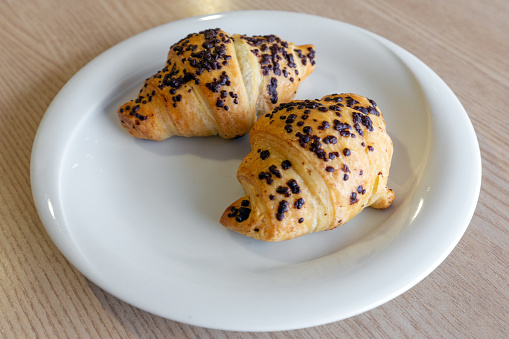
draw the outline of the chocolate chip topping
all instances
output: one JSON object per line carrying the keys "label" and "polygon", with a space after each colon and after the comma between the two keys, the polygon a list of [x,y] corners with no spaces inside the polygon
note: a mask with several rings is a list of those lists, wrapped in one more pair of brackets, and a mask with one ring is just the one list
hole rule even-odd
{"label": "chocolate chip topping", "polygon": [[301,209],[305,203],[305,200],[303,198],[299,198],[297,199],[296,199],[294,203],[294,207],[297,209]]}
{"label": "chocolate chip topping", "polygon": [[357,198],[357,194],[356,192],[352,192],[350,196],[350,205],[351,205],[358,202],[359,200]]}
{"label": "chocolate chip topping", "polygon": [[247,219],[248,219],[249,216],[251,212],[251,209],[244,207],[240,207],[238,210],[238,214],[235,218],[235,219],[237,222],[241,222]]}
{"label": "chocolate chip topping", "polygon": [[276,192],[280,194],[287,195],[290,191],[291,190],[287,187],[279,186],[276,190]]}
{"label": "chocolate chip topping", "polygon": [[270,82],[268,86],[267,85],[268,92],[271,97],[271,101],[274,105],[275,104],[278,102],[278,95],[277,88],[278,82],[277,78],[274,77],[270,79]]}
{"label": "chocolate chip topping", "polygon": [[263,160],[267,159],[270,155],[270,154],[269,150],[263,150],[265,151],[261,151],[260,154],[260,158]]}
{"label": "chocolate chip topping", "polygon": [[285,170],[289,169],[292,166],[290,161],[288,160],[284,160],[281,165],[282,169]]}
{"label": "chocolate chip topping", "polygon": [[291,190],[291,191],[293,194],[297,194],[301,193],[301,191],[300,187],[297,183],[296,180],[292,179],[286,183]]}
{"label": "chocolate chip topping", "polygon": [[272,174],[269,172],[260,172],[258,178],[261,180],[265,180],[267,184],[271,185],[273,183]]}
{"label": "chocolate chip topping", "polygon": [[230,213],[228,213],[227,217],[232,218],[234,217],[237,222],[241,222],[249,218],[251,211],[252,210],[248,208],[244,206],[243,206],[239,208],[238,209],[232,206],[230,209]]}
{"label": "chocolate chip topping", "polygon": [[289,211],[289,205],[287,201],[286,200],[282,200],[279,204],[276,216],[277,220],[281,221],[284,219],[285,215],[285,213]]}
{"label": "chocolate chip topping", "polygon": [[269,168],[270,173],[272,173],[275,177],[279,178],[283,177],[282,176],[280,172],[275,165],[271,165]]}

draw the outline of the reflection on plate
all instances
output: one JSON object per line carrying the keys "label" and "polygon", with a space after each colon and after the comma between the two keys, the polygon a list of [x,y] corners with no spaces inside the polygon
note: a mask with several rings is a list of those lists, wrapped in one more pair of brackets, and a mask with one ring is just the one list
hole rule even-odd
{"label": "reflection on plate", "polygon": [[[445,259],[466,230],[476,205],[480,187],[481,166],[479,147],[468,116],[455,96],[439,77],[412,55],[385,39],[353,26],[325,18],[295,13],[264,11],[245,11],[186,19],[157,27],[126,40],[102,54],[77,73],[55,98],[40,125],[33,148],[31,173],[34,199],[43,223],[55,243],[72,264],[94,283],[126,302],[152,313],[181,322],[205,327],[232,330],[267,331],[303,328],[340,320],[369,310],[399,295],[420,281]],[[227,141],[217,138],[174,138],[161,142],[134,139],[121,128],[115,113],[117,107],[136,94],[144,79],[162,67],[169,46],[189,33],[218,26],[231,33],[274,34],[298,44],[313,43],[317,51],[317,69],[300,87],[297,99],[318,98],[330,93],[353,92],[373,98],[382,109],[395,147],[390,183],[396,192],[396,201],[390,209],[382,211],[368,209],[341,228],[279,243],[264,243],[230,232],[218,223],[222,210],[243,193],[235,177],[238,165],[249,150],[248,137]],[[347,54],[341,45],[350,45]]]}

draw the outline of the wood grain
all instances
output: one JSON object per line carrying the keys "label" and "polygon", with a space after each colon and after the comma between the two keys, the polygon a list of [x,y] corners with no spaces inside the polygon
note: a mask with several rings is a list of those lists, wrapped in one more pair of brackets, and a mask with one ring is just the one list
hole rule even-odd
{"label": "wood grain", "polygon": [[[465,1],[456,0],[402,1],[347,1],[325,0],[305,1],[227,0],[207,1],[191,0],[138,2],[114,0],[67,1],[51,0],[16,1],[2,0],[0,6],[0,256],[0,338],[323,338],[327,337],[430,338],[505,338],[509,332],[508,236],[509,192],[509,61],[509,2],[505,0]],[[155,26],[190,16],[245,9],[270,9],[303,12],[327,17],[357,25],[385,37],[408,50],[426,63],[441,76],[456,94],[465,107],[477,133],[483,160],[482,189],[477,209],[467,232],[446,261],[414,288],[378,308],[346,320],[318,327],[285,332],[245,333],[213,330],[186,325],[152,315],[122,302],[91,283],[69,264],[48,237],[36,212],[30,189],[30,153],[38,125],[52,99],[73,74],[104,50],[133,35]]]}

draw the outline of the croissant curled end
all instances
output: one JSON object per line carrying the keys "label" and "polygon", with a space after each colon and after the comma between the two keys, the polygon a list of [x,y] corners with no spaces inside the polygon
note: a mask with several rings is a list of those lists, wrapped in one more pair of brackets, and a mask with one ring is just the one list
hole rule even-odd
{"label": "croissant curled end", "polygon": [[157,114],[159,108],[147,105],[140,105],[135,100],[131,100],[123,105],[118,109],[117,114],[122,126],[133,136],[137,138],[155,140],[160,141],[164,140],[173,135],[172,129],[167,126],[169,124],[164,122],[161,116]]}
{"label": "croissant curled end", "polygon": [[395,199],[395,195],[393,190],[387,187],[385,189],[386,193],[382,194],[380,198],[373,203],[370,207],[377,209],[385,209],[389,207]]}
{"label": "croissant curled end", "polygon": [[246,196],[239,199],[230,205],[223,213],[220,220],[220,223],[227,226],[230,230],[243,234],[255,239],[266,238],[263,234],[264,229],[260,227],[262,223],[257,212],[252,210],[251,204],[249,198]]}

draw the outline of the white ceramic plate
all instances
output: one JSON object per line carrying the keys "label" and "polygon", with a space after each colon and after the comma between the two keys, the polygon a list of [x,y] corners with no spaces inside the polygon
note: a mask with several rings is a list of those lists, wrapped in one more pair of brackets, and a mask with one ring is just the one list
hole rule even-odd
{"label": "white ceramic plate", "polygon": [[[438,266],[453,249],[468,226],[476,205],[480,188],[481,166],[479,147],[471,123],[457,98],[440,78],[419,60],[391,42],[354,26],[324,18],[296,13],[264,11],[246,11],[191,18],[160,26],[135,36],[104,52],[75,75],[54,99],[40,125],[33,148],[31,170],[33,194],[40,217],[52,239],[68,260],[90,280],[110,293],[135,306],[166,318],[203,327],[231,330],[267,331],[303,328],[336,321],[364,312],[392,299],[416,284]],[[316,98],[336,92],[353,92],[373,98],[383,110],[395,148],[389,185],[396,191],[396,201],[390,209],[383,211],[368,209],[341,228],[279,243],[264,243],[233,233],[217,223],[223,210],[243,193],[235,177],[237,167],[249,150],[248,137],[228,141],[217,138],[172,138],[161,143],[134,139],[121,128],[116,116],[116,107],[135,96],[144,79],[161,68],[171,45],[189,33],[218,26],[231,33],[274,34],[298,44],[314,43],[317,51],[316,71],[301,85],[297,98]]]}

